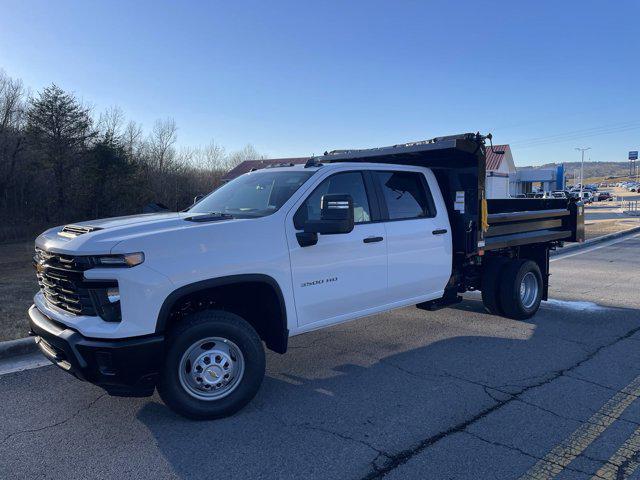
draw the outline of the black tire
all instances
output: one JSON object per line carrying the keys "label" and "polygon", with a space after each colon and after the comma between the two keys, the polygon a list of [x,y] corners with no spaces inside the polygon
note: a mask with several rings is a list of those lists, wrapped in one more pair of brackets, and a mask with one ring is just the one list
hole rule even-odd
{"label": "black tire", "polygon": [[[542,277],[539,267],[534,261],[520,259],[509,261],[503,268],[500,285],[500,302],[505,316],[512,319],[523,320],[532,317],[538,310],[541,302],[543,286]],[[533,275],[537,284],[537,288],[534,295],[528,305],[524,305],[520,290],[524,278],[529,273]]]}
{"label": "black tire", "polygon": [[491,258],[487,258],[482,270],[481,291],[483,304],[487,312],[493,315],[503,315],[503,311],[500,302],[500,280],[502,269],[509,259],[504,257],[495,257]]}
{"label": "black tire", "polygon": [[[265,353],[260,338],[252,326],[240,317],[230,312],[210,310],[195,313],[185,318],[168,333],[165,360],[157,388],[161,398],[168,407],[179,414],[188,418],[200,420],[222,418],[232,415],[249,403],[254,397],[259,389],[265,374]],[[237,385],[226,397],[213,400],[204,400],[195,397],[182,385],[179,374],[180,363],[185,352],[196,342],[209,337],[221,337],[229,340],[237,346],[242,354],[244,362],[244,372]]]}

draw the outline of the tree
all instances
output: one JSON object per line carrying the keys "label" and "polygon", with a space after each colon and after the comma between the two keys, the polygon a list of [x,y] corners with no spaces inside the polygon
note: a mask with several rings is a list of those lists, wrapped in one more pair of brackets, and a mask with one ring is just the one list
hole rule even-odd
{"label": "tree", "polygon": [[123,133],[123,140],[125,151],[129,158],[129,159],[133,160],[135,156],[137,156],[142,146],[143,131],[141,125],[134,121],[129,121]]}
{"label": "tree", "polygon": [[124,146],[113,140],[110,134],[96,142],[87,153],[87,161],[83,163],[81,173],[83,184],[87,186],[86,193],[86,209],[84,215],[94,219],[115,214],[124,214],[136,200],[131,196],[137,193],[132,189],[136,168],[127,158]]}
{"label": "tree", "polygon": [[17,129],[21,127],[25,108],[24,102],[25,90],[21,80],[11,78],[2,71],[0,71],[0,136],[9,129]]}
{"label": "tree", "polygon": [[268,157],[259,153],[252,144],[248,144],[242,149],[232,153],[228,158],[226,162],[226,169],[231,170],[244,161],[249,160],[260,160],[265,159]]}
{"label": "tree", "polygon": [[154,125],[153,130],[149,139],[149,143],[151,158],[161,172],[163,172],[166,165],[175,158],[175,144],[177,140],[177,127],[174,119],[168,118],[163,120],[157,120]]}
{"label": "tree", "polygon": [[0,242],[28,238],[51,226],[65,222],[139,213],[149,202],[162,202],[174,209],[181,209],[191,204],[195,195],[209,192],[219,185],[225,172],[244,160],[264,158],[251,144],[228,156],[222,146],[212,141],[202,148],[177,147],[177,126],[173,119],[158,120],[147,137],[139,123],[126,120],[121,109],[117,107],[108,108],[94,120],[93,114],[73,95],[53,84],[32,97],[19,79],[11,78],[0,69]]}
{"label": "tree", "polygon": [[101,113],[99,119],[97,126],[99,135],[101,136],[103,141],[112,144],[117,144],[122,140],[123,134],[121,130],[124,122],[124,114],[120,108],[116,106],[113,106]]}
{"label": "tree", "polygon": [[24,159],[21,157],[25,144],[24,139],[25,99],[26,93],[21,81],[8,76],[0,70],[0,190],[2,194],[1,205],[6,205],[10,200],[10,190],[13,190],[12,201],[15,206],[16,202],[15,195],[18,189],[16,174],[19,169],[19,162]]}
{"label": "tree", "polygon": [[65,211],[67,181],[69,171],[77,165],[81,154],[86,151],[90,141],[96,136],[89,108],[84,106],[71,94],[65,92],[53,83],[52,85],[46,88],[35,98],[31,100],[27,115],[27,135],[35,149],[41,153],[45,168],[50,168],[53,172],[57,211],[60,216]]}

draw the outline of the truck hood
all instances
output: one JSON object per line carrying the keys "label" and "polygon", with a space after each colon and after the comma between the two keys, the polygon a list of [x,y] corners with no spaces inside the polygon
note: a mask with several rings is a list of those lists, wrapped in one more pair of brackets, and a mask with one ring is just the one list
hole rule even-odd
{"label": "truck hood", "polygon": [[167,213],[153,213],[109,218],[80,222],[52,228],[41,234],[36,240],[36,246],[46,250],[64,254],[88,255],[97,254],[107,254],[119,243],[127,239],[166,232],[179,229],[192,228],[214,222],[219,223],[234,222],[243,220],[223,218],[213,219],[205,223],[188,221],[188,218],[207,214],[196,214],[184,212],[171,212]]}

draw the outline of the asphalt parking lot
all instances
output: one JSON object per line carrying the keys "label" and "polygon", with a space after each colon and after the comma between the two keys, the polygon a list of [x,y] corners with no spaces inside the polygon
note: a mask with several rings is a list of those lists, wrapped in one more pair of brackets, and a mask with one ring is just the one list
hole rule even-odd
{"label": "asphalt parking lot", "polygon": [[80,382],[51,366],[0,375],[0,478],[104,479],[108,478],[343,479],[409,478],[430,479],[598,479],[640,478],[640,332],[640,235],[553,259],[550,301],[530,321],[520,322],[484,314],[478,295],[470,294],[457,308],[430,312],[409,308],[293,338],[288,355],[269,354],[267,378],[254,402],[230,419],[207,422],[187,421],[169,411],[156,396],[144,399],[111,398],[96,387]]}

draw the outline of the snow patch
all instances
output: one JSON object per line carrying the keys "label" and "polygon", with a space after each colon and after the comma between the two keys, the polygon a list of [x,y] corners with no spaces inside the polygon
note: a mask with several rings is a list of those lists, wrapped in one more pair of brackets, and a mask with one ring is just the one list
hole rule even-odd
{"label": "snow patch", "polygon": [[541,302],[543,306],[550,306],[555,307],[564,308],[577,311],[599,311],[608,310],[610,307],[605,307],[597,304],[593,302],[585,301],[567,301],[554,299],[550,299],[545,302]]}

